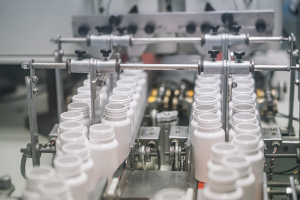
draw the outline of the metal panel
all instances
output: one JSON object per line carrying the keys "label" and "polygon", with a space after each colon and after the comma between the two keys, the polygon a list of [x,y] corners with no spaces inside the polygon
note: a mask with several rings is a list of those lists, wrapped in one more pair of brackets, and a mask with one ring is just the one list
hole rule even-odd
{"label": "metal panel", "polygon": [[[143,198],[147,197],[148,198],[153,197],[154,194],[160,190],[166,188],[180,188],[186,190],[189,188],[193,188],[196,193],[197,189],[197,181],[193,178],[191,178],[190,183],[188,188],[188,173],[184,171],[147,171],[138,170],[132,171],[128,182],[125,181],[125,177],[122,177],[120,182],[121,194],[121,198]],[[192,172],[191,176],[194,177],[194,175]]]}

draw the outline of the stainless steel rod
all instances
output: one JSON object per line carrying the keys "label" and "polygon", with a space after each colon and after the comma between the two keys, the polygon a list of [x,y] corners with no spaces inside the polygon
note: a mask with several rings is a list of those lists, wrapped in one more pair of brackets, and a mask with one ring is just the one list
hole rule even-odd
{"label": "stainless steel rod", "polygon": [[277,36],[279,37],[249,37],[249,42],[251,43],[255,43],[270,42],[275,42],[288,41],[288,38],[284,38],[281,36]]}
{"label": "stainless steel rod", "polygon": [[143,44],[160,43],[200,43],[202,39],[201,37],[173,37],[171,38],[131,38],[132,45],[133,44]]}
{"label": "stainless steel rod", "polygon": [[255,65],[254,67],[255,71],[290,71],[290,66],[288,65]]}
{"label": "stainless steel rod", "polygon": [[122,69],[135,70],[193,70],[197,71],[198,69],[198,64],[141,64],[132,63],[128,64],[120,64],[120,68]]}
{"label": "stainless steel rod", "polygon": [[[291,136],[293,135],[293,120],[294,102],[294,91],[295,83],[294,85],[295,79],[295,72],[293,69],[290,73],[290,79],[289,96],[289,108],[288,131],[288,135]],[[293,66],[293,49],[294,41],[295,40],[291,39],[290,46],[290,66]],[[293,33],[291,37],[293,38]]]}
{"label": "stainless steel rod", "polygon": [[290,185],[290,183],[288,182],[267,182],[267,186],[270,187],[289,187]]}
{"label": "stainless steel rod", "polygon": [[61,38],[60,37],[59,42],[64,43],[86,43],[87,42],[87,38]]}
{"label": "stainless steel rod", "polygon": [[296,158],[297,156],[297,154],[265,154],[265,158]]}
{"label": "stainless steel rod", "polygon": [[66,69],[66,63],[32,63],[32,67],[36,69]]}

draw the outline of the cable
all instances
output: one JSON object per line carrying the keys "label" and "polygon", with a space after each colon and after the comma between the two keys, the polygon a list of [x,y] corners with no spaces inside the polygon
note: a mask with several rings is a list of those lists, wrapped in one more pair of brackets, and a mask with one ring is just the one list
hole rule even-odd
{"label": "cable", "polygon": [[157,152],[158,166],[157,171],[160,171],[161,167],[161,161],[159,149],[157,147]]}
{"label": "cable", "polygon": [[26,178],[25,169],[27,156],[26,153],[23,153],[21,160],[20,168],[21,174],[22,175],[25,180]]}
{"label": "cable", "polygon": [[298,165],[290,169],[284,171],[276,172],[272,172],[275,174],[283,174],[287,172],[289,172],[298,168]]}

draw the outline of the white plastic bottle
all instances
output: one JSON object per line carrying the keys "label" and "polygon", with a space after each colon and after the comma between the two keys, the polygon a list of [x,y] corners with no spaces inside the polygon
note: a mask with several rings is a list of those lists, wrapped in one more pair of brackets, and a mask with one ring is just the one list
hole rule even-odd
{"label": "white plastic bottle", "polygon": [[245,156],[241,155],[227,155],[222,158],[221,164],[222,163],[225,167],[232,168],[238,170],[239,176],[237,183],[243,190],[243,200],[254,200],[254,193],[255,177],[253,173],[252,174],[252,169],[250,165],[250,162]]}
{"label": "white plastic bottle", "polygon": [[195,89],[195,98],[199,97],[200,96],[213,96],[217,97],[217,99],[220,103],[222,99],[222,95],[218,92],[216,88],[202,87],[204,88],[199,88]]}
{"label": "white plastic bottle", "polygon": [[211,105],[218,106],[216,107],[220,110],[221,109],[221,105],[219,101],[218,102],[217,97],[213,96],[209,96],[207,95],[205,96],[200,96],[196,98],[193,104],[194,107],[200,105]]}
{"label": "white plastic bottle", "polygon": [[199,88],[208,87],[217,89],[218,92],[222,91],[221,90],[220,86],[218,82],[213,80],[205,80],[201,81],[203,80],[200,81],[196,80],[196,88],[194,89]]}
{"label": "white plastic bottle", "polygon": [[78,95],[74,95],[72,98],[72,102],[77,102],[86,103],[88,104],[90,109],[91,109],[91,99],[90,94],[76,94]]}
{"label": "white plastic bottle", "polygon": [[233,116],[229,121],[229,129],[230,129],[235,126],[241,123],[249,123],[258,124],[258,121],[255,115],[248,113],[241,113],[237,114],[233,115]]}
{"label": "white plastic bottle", "polygon": [[69,121],[61,123],[60,124],[57,132],[58,136],[56,142],[56,156],[58,156],[62,154],[61,147],[62,146],[61,143],[60,136],[65,132],[69,131],[73,131],[78,132],[84,135],[83,128],[84,130],[84,126],[81,122],[75,121]]}
{"label": "white plastic bottle", "polygon": [[88,180],[87,176],[84,171],[83,173],[81,166],[82,166],[82,159],[77,155],[71,154],[73,155],[63,155],[54,159],[54,164],[58,178],[64,180],[68,185],[69,183],[71,193],[74,200],[87,200],[88,198],[88,191],[87,180]]}
{"label": "white plastic bottle", "polygon": [[135,123],[137,119],[135,119],[134,111],[133,110],[130,106],[131,98],[130,100],[129,96],[125,95],[111,95],[109,98],[109,103],[120,103],[125,105],[127,109],[127,115],[131,122],[131,137],[133,134],[133,132],[135,128],[136,123]]}
{"label": "white plastic bottle", "polygon": [[141,104],[142,106],[143,101],[141,97],[142,89],[142,87],[138,85],[136,81],[132,80],[119,80],[116,82],[116,86],[119,87],[127,87],[131,88],[136,92],[133,95],[133,99],[138,103],[137,106],[138,110],[142,109],[141,108]]}
{"label": "white plastic bottle", "polygon": [[40,196],[38,189],[38,184],[43,181],[47,181],[54,180],[55,178],[55,171],[52,167],[45,165],[41,165],[39,166],[35,166],[32,168],[26,170],[26,187],[24,191],[22,196],[24,200],[30,200],[32,199],[37,200],[41,197]]}
{"label": "white plastic bottle", "polygon": [[[112,94],[115,95],[119,95],[117,94],[123,95],[127,95],[129,97],[131,101],[130,102],[130,107],[133,109],[134,113],[134,119],[138,119],[140,114],[141,114],[138,109],[137,107],[137,103],[136,100],[133,99],[133,96],[135,92],[132,88],[124,87],[116,87],[112,90]],[[137,122],[137,120],[134,121]]]}
{"label": "white plastic bottle", "polygon": [[236,145],[225,142],[220,142],[213,144],[211,148],[211,152],[210,159],[207,164],[208,170],[217,169],[221,169],[223,166],[221,161],[224,156],[229,155],[234,155],[238,153],[238,148]]}
{"label": "white plastic bottle", "polygon": [[232,104],[229,105],[229,109],[231,110],[232,109],[234,105],[239,104],[249,104],[255,106],[256,106],[256,99],[251,95],[239,95],[232,97]]}
{"label": "white plastic bottle", "polygon": [[167,188],[160,190],[154,194],[153,200],[186,200],[186,191],[182,190],[184,189],[176,188]]}
{"label": "white plastic bottle", "polygon": [[254,114],[258,120],[258,118],[259,114],[254,105],[247,104],[243,103],[245,104],[235,104],[231,110],[229,112],[229,118],[230,120],[233,116],[233,115],[241,113],[247,113]]}
{"label": "white plastic bottle", "polygon": [[[100,87],[97,87],[96,95],[99,95],[100,103],[100,107],[104,109],[104,107],[108,102],[108,96],[106,92],[100,92]],[[77,89],[77,93],[80,94],[90,95],[91,94],[90,90],[90,86],[82,86]]]}
{"label": "white plastic bottle", "polygon": [[131,139],[131,124],[130,120],[127,116],[127,109],[125,105],[123,104],[115,103],[111,103],[113,104],[107,104],[105,107],[105,118],[103,118],[102,123],[103,124],[108,124],[113,126],[114,128],[115,138],[118,142],[118,155],[119,161],[118,165],[119,165],[128,157],[129,151],[129,147]]}
{"label": "white plastic bottle", "polygon": [[76,121],[80,122],[84,124],[83,130],[84,136],[85,134],[88,138],[88,129],[86,125],[84,123],[84,117],[82,113],[75,111],[67,111],[69,112],[65,112],[60,115],[60,123],[61,123],[69,121]]}
{"label": "white plastic bottle", "polygon": [[241,79],[233,81],[237,83],[237,88],[240,87],[249,87],[254,89],[255,83],[256,82],[252,79],[244,80],[246,79]]}
{"label": "white plastic bottle", "polygon": [[265,145],[262,139],[261,138],[261,133],[260,126],[256,124],[242,123],[241,123],[230,129],[229,134],[229,142],[231,142],[234,136],[234,135],[238,134],[247,135],[255,135],[259,137],[259,142],[258,146],[261,152],[264,154],[264,149]]}
{"label": "white plastic bottle", "polygon": [[[256,93],[253,92],[253,88],[249,87],[236,87],[238,88],[233,88],[232,91],[232,98],[236,96],[243,95],[249,95],[254,97],[254,98],[256,102],[257,97]],[[231,100],[229,103],[229,107],[231,108],[233,107],[233,103]]]}
{"label": "white plastic bottle", "polygon": [[254,185],[255,189],[255,200],[261,200],[262,198],[262,191],[263,173],[263,169],[264,157],[262,153],[259,149],[258,147],[259,141],[259,137],[255,135],[243,135],[239,134],[234,136],[232,143],[238,145],[239,149],[239,153],[245,156],[250,160],[252,169],[256,180]]}
{"label": "white plastic bottle", "polygon": [[216,81],[218,84],[219,85],[221,84],[221,80],[219,74],[205,74],[201,73],[201,75],[197,75],[197,80],[200,81],[208,80],[212,81]]}
{"label": "white plastic bottle", "polygon": [[69,184],[65,181],[63,180],[56,179],[54,180],[43,181],[38,184],[38,189],[41,194],[41,199],[47,199],[43,197],[51,197],[51,199],[58,200],[73,200],[72,196],[71,198],[71,193]]}
{"label": "white plastic bottle", "polygon": [[89,148],[91,153],[91,158],[94,162],[95,166],[94,177],[94,184],[96,184],[99,178],[104,177],[108,177],[108,186],[111,182],[113,174],[119,165],[118,150],[118,141],[115,139],[114,128],[112,125],[106,124],[96,124],[90,127],[90,139],[88,143]]}
{"label": "white plastic bottle", "polygon": [[94,190],[95,185],[94,184],[94,163],[92,159],[90,157],[90,151],[87,143],[67,143],[62,146],[62,150],[64,154],[74,154],[80,156],[83,162],[81,166],[82,170],[86,173],[88,179],[87,182],[88,191],[90,192]]}
{"label": "white plastic bottle", "polygon": [[88,129],[92,124],[92,120],[90,114],[90,108],[88,104],[87,103],[77,102],[75,103],[70,103],[68,106],[68,111],[74,111],[81,112],[83,114],[84,120],[83,118],[84,124]]}
{"label": "white plastic bottle", "polygon": [[[101,93],[106,93],[107,96],[108,94],[108,90],[110,81],[108,77],[106,80],[106,85],[102,87],[100,94]],[[83,82],[83,86],[89,86],[90,88],[90,79],[88,78],[89,79],[85,79]]]}
{"label": "white plastic bottle", "polygon": [[[198,128],[195,130],[194,135],[194,145],[195,173],[195,177],[198,181],[202,182],[206,182],[207,180],[207,162],[209,161],[209,157],[211,153],[211,146],[216,143],[219,142],[224,142],[225,140],[225,133],[223,129],[220,127],[222,127],[221,118],[219,115],[215,114],[203,114],[198,116]],[[201,153],[204,152],[206,153]]]}
{"label": "white plastic bottle", "polygon": [[239,175],[237,170],[235,169],[227,168],[224,168],[220,169],[210,170],[208,173],[208,183],[203,192],[205,200],[221,200],[219,199],[226,200],[242,200],[243,196],[243,189],[237,184],[236,183],[238,179]]}

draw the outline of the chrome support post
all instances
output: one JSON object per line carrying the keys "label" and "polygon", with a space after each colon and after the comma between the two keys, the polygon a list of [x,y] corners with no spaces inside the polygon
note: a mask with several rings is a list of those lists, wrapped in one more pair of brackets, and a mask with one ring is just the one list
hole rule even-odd
{"label": "chrome support post", "polygon": [[[291,70],[290,77],[290,83],[289,106],[289,112],[288,129],[288,135],[291,136],[293,135],[293,118],[294,100],[294,90],[295,74],[295,70]],[[289,55],[290,53],[290,66],[293,66],[293,62],[294,58],[293,54],[294,50],[293,48],[295,37],[293,33],[291,33],[290,40],[290,50]]]}
{"label": "chrome support post", "polygon": [[31,146],[31,153],[33,166],[40,165],[40,155],[38,155],[37,149],[39,149],[38,129],[37,125],[37,121],[36,104],[35,96],[38,92],[38,88],[37,90],[36,85],[38,79],[35,75],[35,69],[31,66],[34,61],[32,58],[27,64],[27,68],[31,69],[30,70],[30,76],[26,76],[25,79],[26,86],[27,100],[28,105],[29,125],[30,130]]}
{"label": "chrome support post", "polygon": [[[61,73],[61,69],[57,68],[55,68],[55,78],[56,88],[57,102],[57,106],[58,122],[60,118],[60,114],[65,111],[64,100],[63,86]],[[55,51],[54,52],[55,63],[62,63],[62,59],[63,51],[59,49]]]}

